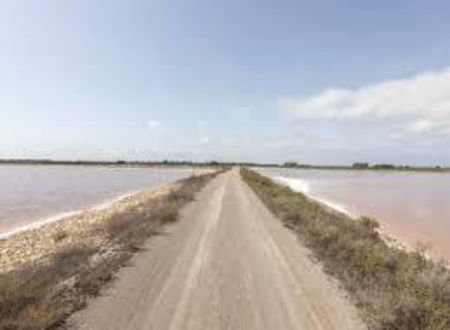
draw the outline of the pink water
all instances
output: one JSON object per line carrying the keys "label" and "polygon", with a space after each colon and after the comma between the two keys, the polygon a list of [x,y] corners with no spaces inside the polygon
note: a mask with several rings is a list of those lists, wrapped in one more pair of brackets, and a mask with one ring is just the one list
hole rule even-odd
{"label": "pink water", "polygon": [[0,170],[0,234],[11,231],[23,226],[60,214],[93,206],[118,197],[118,196],[144,189],[148,189],[155,186],[187,177],[199,171],[186,168],[138,168],[63,166],[27,166],[1,165]]}
{"label": "pink water", "polygon": [[307,190],[308,194],[345,210],[355,215],[366,215],[378,218],[383,228],[410,246],[416,246],[419,242],[430,246],[432,254],[450,260],[450,173],[441,173],[370,171],[313,170],[289,169],[266,169],[261,172],[272,177],[282,177],[287,179],[301,190]]}

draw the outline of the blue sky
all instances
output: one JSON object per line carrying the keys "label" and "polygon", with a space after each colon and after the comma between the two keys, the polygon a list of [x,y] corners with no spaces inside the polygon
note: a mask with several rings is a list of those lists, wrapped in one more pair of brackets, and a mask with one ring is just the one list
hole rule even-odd
{"label": "blue sky", "polygon": [[262,1],[209,1],[203,0],[181,1],[106,1],[87,0],[47,1],[17,0],[0,3],[0,158],[113,159],[207,159],[273,162],[294,161],[313,163],[345,163],[360,161],[423,164],[450,164],[450,19],[450,1],[356,1]]}

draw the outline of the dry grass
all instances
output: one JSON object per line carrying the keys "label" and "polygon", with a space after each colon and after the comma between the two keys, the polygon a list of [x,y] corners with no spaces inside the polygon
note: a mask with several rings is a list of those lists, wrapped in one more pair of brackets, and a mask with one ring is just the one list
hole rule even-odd
{"label": "dry grass", "polygon": [[344,288],[350,293],[369,329],[402,330],[422,329],[431,330],[450,330],[450,273],[444,264],[428,260],[424,256],[423,251],[409,252],[387,245],[377,232],[378,222],[369,218],[362,218],[355,221],[342,214],[331,211],[300,193],[293,192],[290,188],[278,184],[248,169],[242,169],[241,174],[243,178],[275,215],[283,221],[285,225],[297,233],[302,242],[312,250],[317,259],[322,262],[326,271],[338,279]]}
{"label": "dry grass", "polygon": [[59,242],[63,240],[68,237],[69,234],[64,230],[57,230],[52,236],[54,242]]}
{"label": "dry grass", "polygon": [[[62,324],[68,315],[84,307],[88,297],[97,296],[105,283],[109,282],[120,267],[124,266],[133,254],[140,249],[147,239],[160,230],[163,225],[176,221],[178,217],[178,210],[187,203],[194,199],[195,194],[217,174],[208,174],[200,176],[193,177],[180,181],[177,189],[166,195],[137,204],[123,212],[116,215],[92,229],[91,235],[100,235],[107,244],[100,246],[83,245],[82,238],[79,242],[71,244],[56,252],[49,258],[45,258],[40,262],[35,262],[23,265],[18,269],[0,274],[0,329],[9,330],[33,330],[54,328]],[[53,237],[54,241],[61,241],[67,238],[68,233],[57,231]]]}

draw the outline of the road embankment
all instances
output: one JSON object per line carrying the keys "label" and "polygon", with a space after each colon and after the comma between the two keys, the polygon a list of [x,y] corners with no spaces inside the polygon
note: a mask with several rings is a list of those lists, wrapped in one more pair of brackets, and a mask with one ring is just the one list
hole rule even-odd
{"label": "road embankment", "polygon": [[44,225],[38,228],[22,232],[0,241],[0,329],[46,329],[60,324],[72,312],[84,307],[88,297],[96,296],[105,284],[111,280],[118,269],[125,265],[132,255],[139,250],[148,238],[159,233],[163,226],[177,220],[179,209],[192,200],[197,192],[201,190],[216,174],[206,174],[189,178],[148,191],[144,191],[119,201],[106,208],[87,211],[72,217]]}
{"label": "road embankment", "polygon": [[390,246],[377,231],[378,224],[375,220],[367,218],[352,219],[346,215],[329,209],[301,193],[295,192],[288,187],[279,184],[248,169],[242,169],[241,174],[244,180],[278,218],[300,238],[301,242],[313,252],[315,257],[323,263],[326,272],[337,278],[352,298],[370,329],[395,329],[399,330],[422,329],[439,330],[450,329],[450,274],[446,265],[429,259],[420,251],[409,252],[394,246]]}

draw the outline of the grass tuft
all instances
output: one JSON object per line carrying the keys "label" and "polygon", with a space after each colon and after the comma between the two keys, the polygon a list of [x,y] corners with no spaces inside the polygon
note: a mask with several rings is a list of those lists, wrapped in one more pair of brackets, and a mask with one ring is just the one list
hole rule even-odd
{"label": "grass tuft", "polygon": [[52,236],[54,242],[58,242],[62,241],[68,237],[68,235],[67,231],[63,230],[57,230]]}

